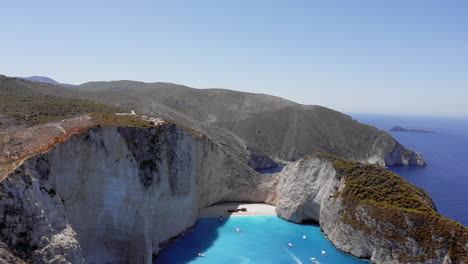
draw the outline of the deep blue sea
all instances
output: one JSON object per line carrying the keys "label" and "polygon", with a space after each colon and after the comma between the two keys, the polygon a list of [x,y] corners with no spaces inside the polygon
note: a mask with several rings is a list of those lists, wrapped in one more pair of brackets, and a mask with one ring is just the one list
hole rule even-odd
{"label": "deep blue sea", "polygon": [[[200,218],[195,227],[181,238],[162,250],[155,263],[162,264],[221,264],[291,264],[314,263],[309,258],[314,257],[322,264],[368,264],[368,262],[346,254],[338,250],[324,237],[318,226],[293,224],[274,216],[241,216],[227,218],[223,223],[219,223],[217,218]],[[205,257],[198,257],[197,253],[204,253]],[[326,255],[322,257],[321,250],[326,251]],[[235,228],[241,228],[241,233],[236,232]],[[289,247],[288,243],[292,243],[293,247]],[[304,234],[307,238],[303,239]]]}
{"label": "deep blue sea", "polygon": [[[429,166],[425,168],[414,167],[396,168],[388,168],[391,170],[403,176],[414,184],[428,191],[432,197],[438,210],[441,214],[468,226],[468,118],[417,117],[355,114],[351,114],[357,121],[368,124],[387,131],[402,144],[415,150],[422,153]],[[401,126],[405,128],[421,129],[434,131],[437,133],[397,132],[388,131],[392,126]]]}

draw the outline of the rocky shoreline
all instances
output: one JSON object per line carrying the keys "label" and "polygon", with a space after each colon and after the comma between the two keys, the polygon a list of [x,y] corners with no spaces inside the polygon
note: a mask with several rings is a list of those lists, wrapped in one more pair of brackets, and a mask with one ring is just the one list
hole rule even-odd
{"label": "rocky shoreline", "polygon": [[[249,216],[274,215],[276,215],[275,206],[267,204],[261,203],[220,203],[222,204],[217,204],[207,207],[200,209],[199,213],[199,217],[226,217]],[[241,209],[246,208],[246,211],[229,212],[237,209]]]}
{"label": "rocky shoreline", "polygon": [[[160,244],[176,236],[194,224],[199,215],[199,209],[218,203],[245,201],[275,205],[277,215],[289,221],[298,222],[311,219],[319,222],[324,233],[339,249],[380,264],[413,263],[462,263],[468,245],[466,228],[437,214],[428,196],[423,191],[392,174],[387,176],[406,189],[394,189],[408,194],[414,201],[391,196],[396,204],[383,204],[374,196],[371,203],[354,196],[350,186],[366,186],[374,184],[372,177],[365,177],[362,182],[353,182],[359,178],[353,171],[372,171],[378,173],[387,173],[380,166],[363,167],[358,163],[349,163],[332,156],[321,154],[310,155],[288,165],[276,174],[260,174],[248,165],[249,157],[247,150],[243,156],[203,135],[196,134],[172,124],[149,128],[123,127],[96,127],[71,136],[45,153],[32,156],[0,182],[0,218],[4,219],[0,228],[0,239],[6,246],[7,251],[26,262],[41,263],[75,263],[112,262],[151,263],[153,255],[158,253]],[[404,149],[398,148],[391,154],[390,160],[406,165],[418,159],[413,155],[408,159],[396,158],[399,150],[405,156]],[[424,234],[436,234],[430,241],[448,241],[426,244],[426,237],[418,237],[414,230]],[[398,216],[397,219],[381,217],[388,214]],[[421,208],[405,208],[409,205],[419,204]],[[401,230],[406,238],[401,238],[396,230]],[[336,165],[343,161],[343,167]]]}

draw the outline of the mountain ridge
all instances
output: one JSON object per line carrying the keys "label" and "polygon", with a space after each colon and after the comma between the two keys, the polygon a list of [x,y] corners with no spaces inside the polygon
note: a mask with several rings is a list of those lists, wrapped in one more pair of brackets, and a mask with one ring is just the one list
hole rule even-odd
{"label": "mountain ridge", "polygon": [[103,104],[131,109],[144,114],[157,116],[180,123],[210,135],[220,142],[228,142],[233,146],[249,145],[253,149],[281,163],[297,160],[308,153],[321,152],[332,154],[342,158],[388,166],[404,166],[408,165],[425,166],[426,164],[421,155],[405,148],[400,148],[400,144],[387,133],[374,127],[358,123],[349,116],[322,106],[301,105],[279,97],[261,94],[254,94],[221,89],[209,90],[200,90],[181,85],[161,83],[146,83],[131,81],[93,82],[81,85],[72,89],[41,83],[26,83],[14,78],[0,76],[0,82],[3,81],[1,93],[13,94],[22,93],[38,95],[57,96],[96,101]]}
{"label": "mountain ridge", "polygon": [[[110,81],[112,82],[86,83],[75,88],[79,91],[97,91],[100,102],[111,104],[118,102],[125,107],[138,109],[147,112],[153,112],[158,110],[147,106],[125,102],[120,97],[131,96],[148,102],[147,105],[156,104],[163,105],[180,113],[193,120],[230,131],[244,139],[252,145],[280,161],[293,161],[308,153],[319,152],[331,153],[346,158],[366,162],[374,162],[375,158],[368,154],[372,152],[373,146],[367,143],[378,141],[389,143],[384,152],[389,154],[394,146],[391,136],[385,132],[357,122],[347,115],[326,107],[315,105],[303,105],[275,96],[261,94],[241,92],[216,88],[212,89],[197,89],[181,85],[162,83],[147,83],[132,81]],[[379,151],[374,149],[374,155],[383,156]],[[382,157],[381,165],[385,165]]]}
{"label": "mountain ridge", "polygon": [[40,82],[52,84],[59,85],[71,88],[77,86],[77,85],[65,83],[61,83],[49,77],[43,76],[32,76],[28,77],[16,77],[23,79],[36,82]]}
{"label": "mountain ridge", "polygon": [[[324,107],[298,105],[276,97],[223,90],[200,91],[186,87],[179,89],[159,84],[159,89],[136,82],[117,82],[98,91],[86,91],[7,77],[0,75],[0,98],[11,104],[0,104],[0,178],[6,177],[0,183],[0,218],[7,219],[0,227],[0,250],[4,246],[8,254],[0,253],[0,260],[15,257],[43,264],[55,256],[61,256],[61,263],[100,263],[120,260],[125,263],[150,263],[162,244],[179,235],[196,221],[198,209],[218,203],[245,201],[275,204],[278,216],[296,222],[311,219],[319,222],[328,238],[341,250],[382,264],[413,263],[445,263],[445,259],[456,261],[466,259],[466,228],[438,215],[429,196],[403,178],[385,170],[382,166],[426,165],[421,155],[403,146],[384,131],[357,122],[349,116]],[[142,115],[161,117],[168,122],[150,125],[124,119],[128,117],[139,119]],[[276,174],[260,174],[257,169],[274,166],[281,161],[287,165]],[[2,132],[1,128],[11,126],[12,120],[23,121],[22,126]],[[257,143],[257,139],[280,146],[276,149]],[[330,154],[309,154],[314,150],[325,150]],[[402,235],[390,233],[396,228],[403,231]],[[440,241],[434,245],[425,243],[431,239]],[[352,161],[343,160],[337,155],[351,157]],[[379,165],[360,164],[357,160]]]}

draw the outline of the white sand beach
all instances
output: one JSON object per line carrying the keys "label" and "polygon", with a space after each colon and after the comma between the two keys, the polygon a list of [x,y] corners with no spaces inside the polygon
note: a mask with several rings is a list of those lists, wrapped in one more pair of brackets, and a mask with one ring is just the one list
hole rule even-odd
{"label": "white sand beach", "polygon": [[[226,217],[247,216],[270,215],[276,215],[275,206],[267,204],[257,203],[244,204],[240,203],[225,203],[223,204],[219,204],[208,207],[201,209],[199,213],[199,217],[217,217],[221,216]],[[248,209],[244,212],[241,211],[237,212],[228,212],[228,210],[241,209],[239,208],[243,208]]]}

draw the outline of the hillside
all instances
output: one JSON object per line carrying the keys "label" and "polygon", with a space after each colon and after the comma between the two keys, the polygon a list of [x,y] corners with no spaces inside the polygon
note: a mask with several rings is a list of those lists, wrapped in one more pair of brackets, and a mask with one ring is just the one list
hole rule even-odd
{"label": "hillside", "polygon": [[[277,166],[277,164],[260,151],[250,146],[242,139],[227,131],[192,120],[177,112],[161,105],[156,108],[164,110],[151,113],[139,111],[137,116],[114,115],[115,113],[130,112],[130,109],[123,107],[118,103],[107,105],[91,100],[95,98],[95,93],[79,92],[74,89],[43,83],[34,82],[0,75],[0,180],[4,178],[9,171],[17,166],[30,156],[48,150],[53,145],[66,139],[71,135],[78,133],[91,127],[102,126],[137,127],[152,127],[151,123],[141,120],[141,115],[146,113],[154,117],[164,117],[167,123],[174,123],[196,136],[209,134],[209,139],[216,143],[223,145],[223,151],[230,155],[232,159],[238,159],[253,168],[258,169]],[[144,99],[128,96],[125,102],[144,103]]]}
{"label": "hillside", "polygon": [[40,76],[32,76],[28,77],[17,77],[20,78],[36,82],[40,82],[52,84],[59,85],[67,87],[75,87],[76,85],[64,83],[60,83],[53,79],[48,77]]}
{"label": "hillside", "polygon": [[4,134],[26,128],[32,126],[54,122],[69,118],[87,114],[91,115],[95,124],[112,124],[142,126],[149,125],[135,117],[127,116],[115,116],[115,113],[122,112],[128,112],[128,109],[121,107],[105,105],[91,100],[73,98],[74,92],[52,85],[26,81],[19,79],[0,76],[0,134]]}
{"label": "hillside", "polygon": [[278,198],[276,211],[280,217],[298,223],[308,220],[313,220],[319,222],[321,229],[335,246],[343,251],[379,264],[427,263],[468,263],[468,229],[460,224],[439,214],[427,192],[412,184],[402,177],[379,166],[340,159],[331,155],[320,153],[314,153],[286,166],[282,171],[274,175],[279,178],[278,185]]}
{"label": "hillside", "polygon": [[[130,81],[115,81],[111,82],[96,82],[86,83],[77,87],[78,91],[96,93],[100,101],[109,104],[117,104],[147,112],[153,112],[165,115],[161,105],[193,120],[229,131],[245,140],[251,145],[279,161],[294,161],[307,154],[315,152],[323,152],[333,154],[343,158],[384,165],[409,165],[411,161],[394,162],[384,157],[399,145],[389,134],[370,126],[359,123],[348,116],[339,112],[320,106],[301,105],[281,98],[263,94],[256,94],[220,89],[196,89],[180,85],[165,83],[146,83]],[[413,165],[425,165],[420,157],[412,156],[416,160]]]}
{"label": "hillside", "polygon": [[[60,86],[0,76],[0,94],[11,96],[19,95],[38,96],[51,96],[74,99],[97,101],[112,107],[131,109],[143,114],[161,117],[194,129],[210,136],[217,142],[222,142],[237,152],[246,148],[250,150],[252,159],[268,156],[279,162],[294,161],[307,154],[315,152],[322,152],[353,160],[389,166],[426,165],[420,154],[403,147],[385,132],[370,126],[359,123],[346,115],[324,107],[302,105],[280,98],[268,95],[247,93],[221,89],[195,89],[180,85],[165,83],[146,83],[130,81],[98,82],[87,83],[72,89]],[[0,113],[0,118],[5,119],[5,114]],[[271,162],[265,166],[274,166]]]}
{"label": "hillside", "polygon": [[[304,106],[277,97],[216,89],[198,90],[183,86],[163,83],[149,84],[133,82],[89,83],[75,89],[0,76],[0,129],[0,217],[6,219],[0,228],[0,260],[17,257],[32,262],[49,262],[53,256],[61,256],[63,263],[99,263],[116,261],[142,263],[151,263],[161,244],[180,234],[196,221],[199,208],[218,203],[242,201],[274,204],[279,216],[293,222],[312,220],[318,221],[328,238],[341,250],[378,263],[440,263],[444,259],[466,261],[466,228],[439,215],[427,193],[379,166],[359,163],[355,160],[388,165],[425,165],[420,155],[404,147],[383,131],[357,122],[344,114],[319,106]],[[289,161],[282,171],[274,174],[260,174],[254,170],[278,165],[270,157],[278,161]],[[164,125],[150,125],[140,120],[142,114],[165,118]],[[308,154],[308,150],[322,149],[330,154]],[[137,115],[121,116],[115,112],[128,112],[135,109]],[[343,160],[337,156],[347,156],[354,161]]]}

